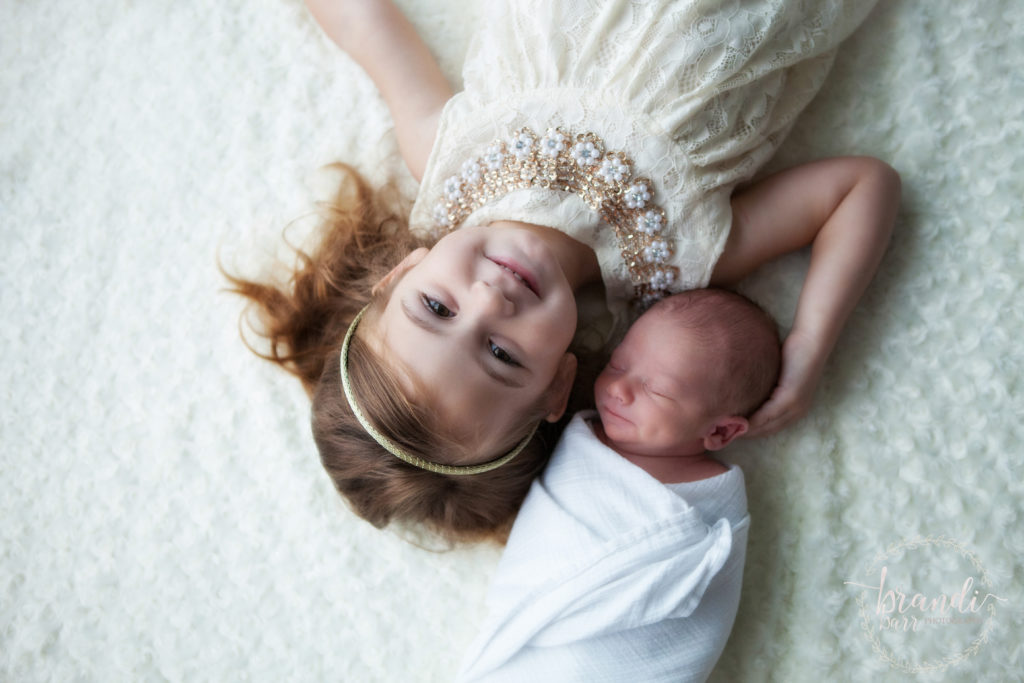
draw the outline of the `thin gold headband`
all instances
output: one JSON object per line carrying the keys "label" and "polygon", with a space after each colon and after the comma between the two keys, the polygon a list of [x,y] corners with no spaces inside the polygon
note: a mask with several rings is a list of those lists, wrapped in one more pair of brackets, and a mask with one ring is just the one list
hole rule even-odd
{"label": "thin gold headband", "polygon": [[422,469],[441,474],[452,475],[470,475],[490,471],[510,461],[523,450],[533,437],[536,427],[510,452],[494,460],[474,465],[463,466],[449,465],[431,462],[408,453],[395,444],[372,425],[362,412],[357,403],[350,383],[348,371],[348,357],[351,340],[360,321],[368,309],[368,304],[354,318],[347,332],[342,346],[340,358],[341,378],[346,397],[356,418],[371,437],[383,448],[406,463]]}

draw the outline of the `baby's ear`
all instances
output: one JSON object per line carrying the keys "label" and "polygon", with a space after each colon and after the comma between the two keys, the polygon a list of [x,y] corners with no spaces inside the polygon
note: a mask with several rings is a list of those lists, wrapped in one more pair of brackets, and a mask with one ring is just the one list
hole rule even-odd
{"label": "baby's ear", "polygon": [[735,439],[748,431],[749,425],[748,419],[738,416],[731,416],[718,419],[705,435],[703,440],[705,449],[711,451],[719,450],[723,448]]}
{"label": "baby's ear", "polygon": [[409,254],[397,265],[379,281],[372,288],[371,293],[375,296],[381,291],[390,287],[409,271],[413,267],[419,263],[429,253],[429,249],[425,247],[421,247],[416,249]]}
{"label": "baby's ear", "polygon": [[561,418],[567,407],[577,369],[577,360],[574,354],[566,352],[560,361],[554,377],[546,392],[547,398],[546,410],[548,410],[545,420],[549,422],[555,422]]}

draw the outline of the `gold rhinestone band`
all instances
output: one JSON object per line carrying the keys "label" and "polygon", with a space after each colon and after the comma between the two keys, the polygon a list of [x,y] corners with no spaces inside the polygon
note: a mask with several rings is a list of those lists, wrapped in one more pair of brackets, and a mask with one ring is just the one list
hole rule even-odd
{"label": "gold rhinestone band", "polygon": [[540,139],[528,128],[521,128],[507,140],[496,140],[480,156],[464,162],[460,173],[444,181],[443,196],[435,205],[433,216],[436,232],[443,234],[456,229],[473,211],[516,190],[536,187],[575,194],[599,214],[615,233],[623,260],[629,271],[637,300],[645,303],[666,296],[679,274],[678,269],[669,264],[675,245],[661,233],[667,222],[664,210],[651,202],[654,187],[649,179],[632,175],[633,161],[621,153],[606,151],[603,141],[593,133],[572,133],[559,128],[550,129]]}

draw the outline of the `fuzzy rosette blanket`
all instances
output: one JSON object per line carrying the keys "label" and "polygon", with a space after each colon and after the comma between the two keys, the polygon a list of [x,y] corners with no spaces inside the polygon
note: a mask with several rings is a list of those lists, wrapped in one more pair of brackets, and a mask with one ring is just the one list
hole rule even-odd
{"label": "fuzzy rosette blanket", "polygon": [[[450,681],[484,617],[484,596],[500,552],[487,546],[436,553],[358,520],[340,500],[320,466],[308,427],[309,405],[297,382],[247,352],[237,336],[241,301],[225,293],[216,260],[246,275],[261,275],[275,256],[289,258],[280,231],[302,244],[314,205],[336,180],[319,168],[335,160],[349,161],[377,183],[393,179],[411,196],[416,188],[400,161],[389,115],[368,78],[323,36],[301,3],[292,0],[155,2],[12,0],[0,4],[0,501],[0,679],[12,681]],[[777,168],[823,156],[855,153],[881,156],[902,173],[905,195],[891,248],[835,350],[810,416],[783,434],[730,447],[725,458],[745,471],[751,521],[743,590],[734,630],[711,681],[1016,681],[1024,670],[1024,451],[1022,233],[1024,229],[1024,4],[1011,0],[972,3],[884,0],[840,50],[828,81],[770,165]],[[454,83],[483,5],[444,0],[399,0]],[[741,287],[786,325],[791,321],[808,256],[802,252],[762,269]]]}

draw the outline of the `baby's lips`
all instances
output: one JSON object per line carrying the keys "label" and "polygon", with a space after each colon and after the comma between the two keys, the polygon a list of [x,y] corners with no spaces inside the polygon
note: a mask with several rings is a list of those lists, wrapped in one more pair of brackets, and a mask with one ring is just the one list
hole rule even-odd
{"label": "baby's lips", "polygon": [[619,421],[627,423],[631,423],[631,421],[619,413],[615,411],[610,408],[607,402],[601,404],[599,408],[599,413],[601,413],[603,418],[604,415],[609,415]]}

